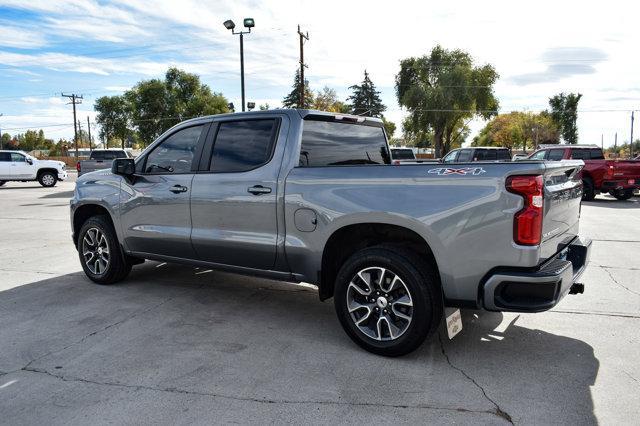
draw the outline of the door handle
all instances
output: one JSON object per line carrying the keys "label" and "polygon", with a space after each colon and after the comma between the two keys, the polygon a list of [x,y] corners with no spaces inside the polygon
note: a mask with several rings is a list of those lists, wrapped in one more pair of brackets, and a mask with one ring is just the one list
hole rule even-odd
{"label": "door handle", "polygon": [[272,189],[268,187],[265,187],[261,185],[256,185],[248,188],[248,192],[253,194],[255,195],[268,194],[272,192]]}
{"label": "door handle", "polygon": [[176,193],[180,193],[187,192],[188,188],[185,186],[179,185],[175,185],[169,190],[172,192],[178,194]]}

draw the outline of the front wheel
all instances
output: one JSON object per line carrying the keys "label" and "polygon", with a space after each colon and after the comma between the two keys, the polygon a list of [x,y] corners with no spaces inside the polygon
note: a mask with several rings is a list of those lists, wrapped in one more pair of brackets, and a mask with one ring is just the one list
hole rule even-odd
{"label": "front wheel", "polygon": [[398,247],[378,246],[358,251],[345,262],[339,272],[335,282],[334,303],[337,315],[345,332],[354,342],[369,352],[386,356],[400,356],[415,350],[437,327],[441,319],[443,310],[442,298],[435,268],[412,252]]}
{"label": "front wheel", "polygon": [[621,201],[630,199],[633,195],[634,190],[632,189],[628,189],[624,190],[615,190],[610,192],[611,196],[612,194],[616,199],[621,200]]}
{"label": "front wheel", "polygon": [[77,246],[80,260],[83,269],[88,278],[99,284],[113,284],[125,278],[131,270],[132,264],[127,259],[120,249],[116,234],[109,220],[104,216],[95,216],[88,219],[80,229]]}
{"label": "front wheel", "polygon": [[46,171],[39,174],[38,179],[39,183],[44,187],[54,187],[57,182],[57,176],[52,172]]}

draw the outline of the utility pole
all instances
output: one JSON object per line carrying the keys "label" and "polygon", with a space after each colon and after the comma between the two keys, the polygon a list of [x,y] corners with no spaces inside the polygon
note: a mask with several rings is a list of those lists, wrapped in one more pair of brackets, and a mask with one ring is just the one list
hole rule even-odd
{"label": "utility pole", "polygon": [[632,160],[633,156],[633,135],[634,117],[634,112],[636,112],[632,110],[631,115],[631,124],[630,143],[630,157]]}
{"label": "utility pole", "polygon": [[75,149],[76,161],[79,157],[78,148],[78,134],[76,112],[76,105],[82,103],[83,96],[74,94],[68,95],[61,93],[61,97],[66,97],[71,99],[71,103],[73,106],[74,130],[74,139]]}
{"label": "utility pole", "polygon": [[91,136],[90,123],[89,116],[87,116],[87,124],[88,132],[89,144],[90,152],[92,152],[92,140]]}
{"label": "utility pole", "polygon": [[[0,130],[0,149],[3,149],[2,134],[1,128]],[[0,113],[0,117],[4,116],[3,115],[3,113]]]}
{"label": "utility pole", "polygon": [[617,131],[614,136],[614,153],[615,157],[613,158],[618,158],[617,147]]}
{"label": "utility pole", "polygon": [[299,36],[300,54],[300,85],[299,92],[300,103],[299,107],[304,109],[305,101],[305,86],[304,69],[306,66],[304,62],[304,41],[309,39],[308,31],[306,34],[302,33],[300,29],[300,25],[298,25],[298,30],[297,32]]}

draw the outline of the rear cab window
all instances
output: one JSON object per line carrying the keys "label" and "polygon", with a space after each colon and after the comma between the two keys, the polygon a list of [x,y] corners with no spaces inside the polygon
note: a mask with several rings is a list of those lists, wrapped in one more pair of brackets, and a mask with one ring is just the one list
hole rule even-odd
{"label": "rear cab window", "polygon": [[345,166],[350,165],[371,165],[390,164],[386,139],[383,127],[366,123],[350,123],[310,119],[304,119],[303,127],[299,167]]}
{"label": "rear cab window", "polygon": [[457,159],[457,162],[468,162],[472,161],[472,150],[470,149],[461,149],[459,152]]}
{"label": "rear cab window", "polygon": [[392,159],[399,160],[412,160],[416,158],[413,152],[413,150],[409,149],[391,149]]}
{"label": "rear cab window", "polygon": [[589,160],[591,159],[590,152],[588,149],[578,149],[574,148],[571,152],[571,159],[576,159]]}

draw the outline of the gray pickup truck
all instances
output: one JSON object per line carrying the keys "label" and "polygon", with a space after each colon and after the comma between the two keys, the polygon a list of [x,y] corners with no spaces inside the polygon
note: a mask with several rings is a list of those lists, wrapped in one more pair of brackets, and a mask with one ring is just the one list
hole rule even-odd
{"label": "gray pickup truck", "polygon": [[393,357],[415,350],[441,322],[445,306],[499,311],[538,312],[554,307],[567,293],[582,293],[583,285],[576,282],[589,260],[590,240],[578,237],[582,184],[578,177],[583,161],[475,162],[464,164],[391,165],[386,137],[381,120],[305,110],[278,110],[218,115],[190,120],[174,126],[146,149],[137,159],[114,159],[112,169],[87,174],[78,179],[71,205],[72,236],[85,274],[96,283],[109,285],[125,278],[133,266],[147,259],[180,263],[288,281],[316,284],[321,301],[333,297],[336,313],[348,337],[368,351]]}
{"label": "gray pickup truck", "polygon": [[77,162],[76,167],[79,176],[93,171],[111,168],[111,164],[114,159],[121,158],[132,158],[128,151],[121,149],[115,149],[96,149],[91,151],[90,156],[88,160],[81,160]]}

